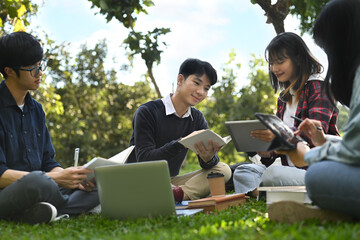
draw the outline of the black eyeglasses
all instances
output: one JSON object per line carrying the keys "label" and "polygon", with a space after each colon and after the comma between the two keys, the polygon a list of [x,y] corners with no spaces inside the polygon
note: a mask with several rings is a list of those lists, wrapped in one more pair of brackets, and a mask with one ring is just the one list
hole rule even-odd
{"label": "black eyeglasses", "polygon": [[22,68],[15,68],[13,69],[25,71],[29,71],[31,76],[34,77],[38,76],[39,72],[40,71],[44,72],[46,70],[47,66],[47,61],[46,59],[42,59],[42,62],[38,65],[28,69]]}

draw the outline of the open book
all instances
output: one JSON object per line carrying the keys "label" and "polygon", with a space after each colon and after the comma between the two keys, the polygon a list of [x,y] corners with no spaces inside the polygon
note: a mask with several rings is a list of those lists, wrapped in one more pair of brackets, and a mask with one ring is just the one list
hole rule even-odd
{"label": "open book", "polygon": [[[85,168],[94,170],[96,167],[112,165],[124,164],[129,156],[133,150],[135,146],[131,146],[119,153],[108,159],[97,157],[94,158],[84,165],[82,166]],[[87,179],[90,180],[94,178],[95,177],[94,173],[90,174],[87,174]]]}
{"label": "open book", "polygon": [[297,145],[298,142],[305,141],[299,136],[294,134],[293,130],[284,123],[281,119],[274,115],[268,114],[259,113],[255,113],[255,115],[266,127],[272,131],[275,136],[275,137],[268,149],[268,151],[277,150],[281,150],[296,149]]}
{"label": "open book", "polygon": [[216,133],[211,130],[207,129],[202,130],[196,131],[183,138],[178,142],[195,152],[197,155],[198,153],[194,146],[194,144],[198,144],[201,140],[203,142],[206,147],[208,144],[208,140],[212,140],[214,144],[215,143],[218,143],[220,147],[225,145],[231,141],[231,136],[222,137]]}

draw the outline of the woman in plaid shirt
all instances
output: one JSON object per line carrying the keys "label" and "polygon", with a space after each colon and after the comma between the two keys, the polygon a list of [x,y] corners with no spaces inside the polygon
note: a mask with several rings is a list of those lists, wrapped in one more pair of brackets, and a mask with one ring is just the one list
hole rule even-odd
{"label": "woman in plaid shirt", "polygon": [[[295,117],[302,119],[309,118],[321,121],[322,128],[326,134],[339,135],[336,125],[338,109],[332,105],[325,92],[321,90],[324,82],[320,74],[323,70],[323,66],[318,61],[312,54],[301,37],[294,33],[286,32],[278,35],[270,42],[265,51],[267,60],[269,64],[269,70],[270,82],[276,93],[279,89],[282,90],[278,98],[276,115],[295,131],[301,122],[292,118]],[[304,181],[305,169],[298,168],[294,166],[288,157],[271,152],[260,152],[261,160],[261,164],[251,164],[241,165],[234,171],[234,184],[236,192],[250,192],[250,195],[257,195],[256,189],[260,183],[265,186],[296,186],[305,185]],[[252,136],[267,142],[271,142],[275,136],[270,130],[258,130],[252,132]],[[310,139],[304,134],[300,136],[305,139],[311,147],[314,146]],[[276,164],[272,165],[278,157],[281,161],[281,165]]]}

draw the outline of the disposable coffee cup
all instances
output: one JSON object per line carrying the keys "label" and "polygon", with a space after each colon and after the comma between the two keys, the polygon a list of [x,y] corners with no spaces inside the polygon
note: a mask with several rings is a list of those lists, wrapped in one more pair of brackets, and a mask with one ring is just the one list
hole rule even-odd
{"label": "disposable coffee cup", "polygon": [[210,172],[207,177],[210,189],[211,195],[212,196],[226,195],[225,194],[225,183],[224,174],[218,173],[216,173]]}

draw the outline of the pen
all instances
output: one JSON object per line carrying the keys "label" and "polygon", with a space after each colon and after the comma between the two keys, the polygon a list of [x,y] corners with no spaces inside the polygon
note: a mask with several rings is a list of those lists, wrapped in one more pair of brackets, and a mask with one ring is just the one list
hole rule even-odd
{"label": "pen", "polygon": [[79,148],[75,148],[74,159],[74,167],[77,167],[78,165],[79,153],[80,149]]}
{"label": "pen", "polygon": [[[305,121],[304,120],[294,116],[291,116],[291,118],[295,119],[301,122]],[[323,130],[322,127],[318,126],[316,126],[316,129],[322,131]]]}

